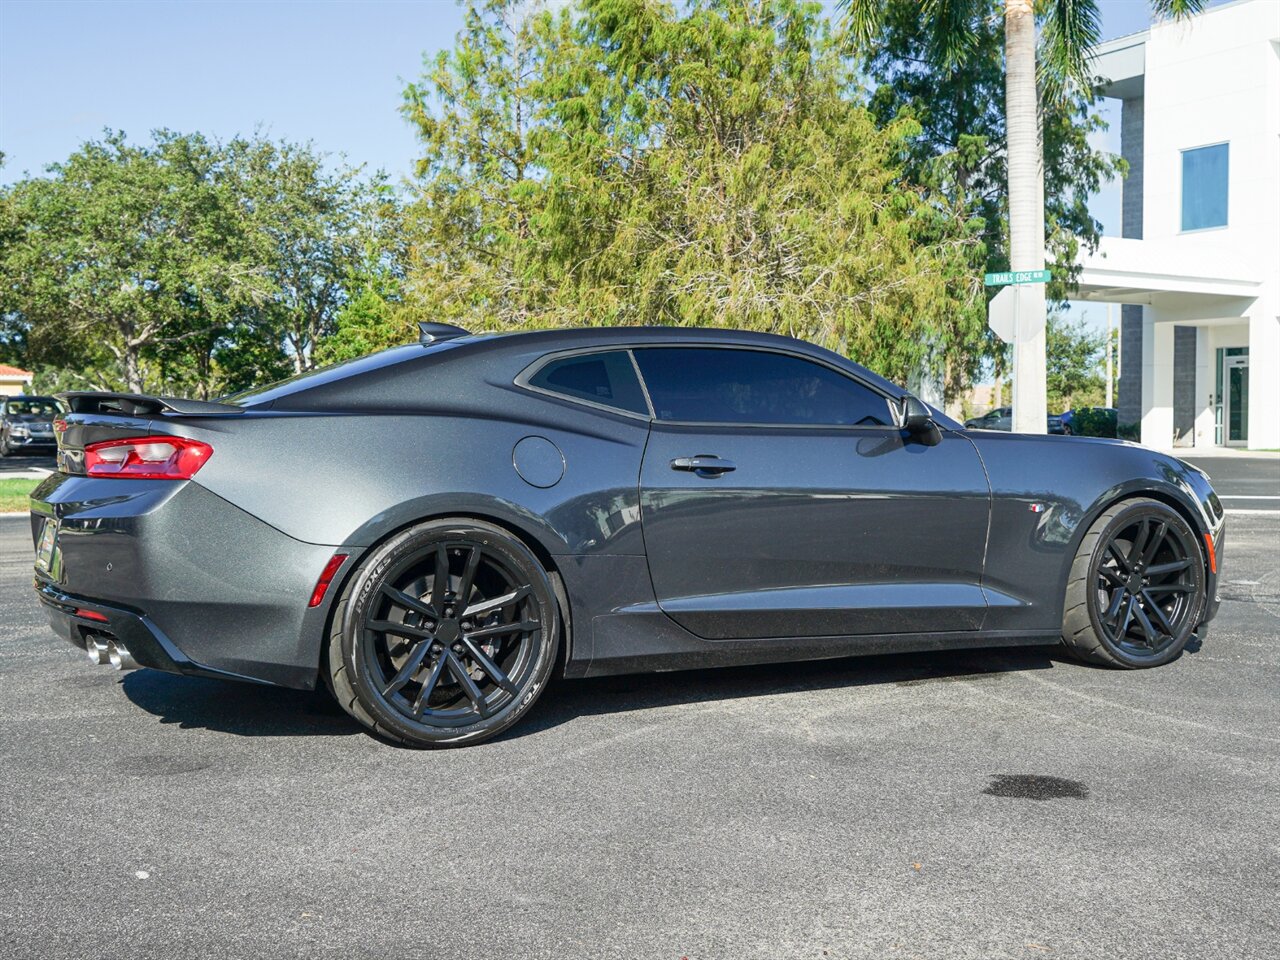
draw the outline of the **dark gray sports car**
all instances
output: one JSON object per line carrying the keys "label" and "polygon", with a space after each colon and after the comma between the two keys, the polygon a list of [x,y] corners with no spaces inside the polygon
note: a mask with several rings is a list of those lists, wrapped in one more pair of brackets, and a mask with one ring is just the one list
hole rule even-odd
{"label": "dark gray sports car", "polygon": [[1170,662],[1214,614],[1225,514],[1204,473],[1176,459],[1118,441],[970,432],[890,383],[833,353],[787,338],[730,331],[622,328],[483,335],[425,323],[422,341],[216,402],[104,393],[63,394],[72,411],[57,423],[59,469],[31,497],[37,592],[56,631],[99,662],[309,689],[323,680],[353,717],[388,738],[421,746],[474,743],[507,728],[530,709],[556,670],[570,677],[942,648],[1062,643],[1082,658],[1118,667],[1148,667]]}

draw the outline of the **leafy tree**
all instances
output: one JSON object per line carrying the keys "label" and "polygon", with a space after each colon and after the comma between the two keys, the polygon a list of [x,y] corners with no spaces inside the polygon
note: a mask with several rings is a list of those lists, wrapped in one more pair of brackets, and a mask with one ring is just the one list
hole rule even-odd
{"label": "leafy tree", "polygon": [[0,313],[7,347],[47,373],[46,379],[63,385],[216,396],[312,366],[315,344],[334,329],[355,278],[371,257],[367,251],[384,247],[382,207],[393,206],[381,177],[364,180],[355,169],[330,170],[313,148],[255,138],[220,145],[200,136],[158,131],[148,146],[134,146],[117,132],[86,144],[64,163],[49,167],[48,176],[26,179],[0,192]]}
{"label": "leafy tree", "polygon": [[976,364],[984,332],[971,266],[979,225],[957,215],[945,196],[929,197],[905,178],[904,162],[918,124],[904,120],[881,129],[863,105],[854,73],[818,4],[789,0],[699,0],[683,8],[642,0],[582,0],[575,11],[520,18],[521,2],[471,0],[458,43],[435,60],[428,75],[406,91],[406,111],[425,143],[418,197],[409,210],[413,246],[406,295],[423,316],[452,319],[480,328],[621,323],[734,326],[792,334],[826,344],[900,380],[915,370],[931,343],[956,356],[957,381]]}
{"label": "leafy tree", "polygon": [[[1003,0],[1005,158],[1008,204],[1010,266],[1017,270],[1039,270],[1044,268],[1046,182],[1040,123],[1041,104],[1069,100],[1077,90],[1089,90],[1092,80],[1088,68],[1089,49],[1100,39],[1098,0]],[[990,0],[839,0],[853,37],[866,50],[889,17],[914,15],[928,34],[929,60],[946,69],[965,62],[981,49],[985,20],[993,12]],[[1038,370],[1045,367],[1045,341],[1037,336],[1015,344],[1020,370]],[[1186,16],[1203,8],[1204,0],[1150,0],[1153,11],[1160,16]],[[1045,412],[1037,401],[1030,409],[1015,407],[1015,429],[1044,432]],[[1037,12],[1039,21],[1039,48],[1037,52]]]}
{"label": "leafy tree", "polygon": [[227,148],[227,164],[239,191],[238,202],[253,254],[269,279],[272,295],[260,309],[260,320],[282,343],[296,373],[313,367],[312,349],[333,330],[347,296],[346,284],[362,262],[372,197],[378,196],[384,179],[380,174],[369,184],[360,179],[360,170],[345,168],[332,171],[311,147],[258,139],[233,141]]}
{"label": "leafy tree", "polygon": [[1071,322],[1063,312],[1056,311],[1050,315],[1047,328],[1047,368],[1046,372],[1048,403],[1051,410],[1060,411],[1077,407],[1101,405],[1104,399],[1105,383],[1102,367],[1106,335],[1089,328],[1082,318]]}
{"label": "leafy tree", "polygon": [[127,389],[139,392],[160,379],[154,363],[157,350],[194,337],[268,295],[265,272],[241,258],[234,205],[225,184],[216,147],[202,137],[160,131],[149,148],[129,145],[122,134],[109,132],[102,141],[87,143],[64,163],[51,166],[48,177],[25,180],[6,191],[4,213],[10,238],[2,250],[4,283],[0,298],[9,325],[18,327],[34,360],[95,369],[109,358]]}

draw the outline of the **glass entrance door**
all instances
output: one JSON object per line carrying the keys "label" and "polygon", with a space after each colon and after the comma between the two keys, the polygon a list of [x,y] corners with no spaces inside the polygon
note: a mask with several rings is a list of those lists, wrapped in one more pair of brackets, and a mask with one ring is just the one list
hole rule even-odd
{"label": "glass entrance door", "polygon": [[1245,356],[1226,356],[1223,361],[1224,401],[1224,444],[1230,446],[1245,446],[1248,440],[1248,402],[1249,358]]}

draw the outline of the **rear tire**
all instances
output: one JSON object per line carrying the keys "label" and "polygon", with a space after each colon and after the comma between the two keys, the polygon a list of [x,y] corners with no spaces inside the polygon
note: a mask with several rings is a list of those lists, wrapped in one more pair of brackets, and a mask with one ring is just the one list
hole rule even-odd
{"label": "rear tire", "polygon": [[423,523],[397,534],[369,554],[344,589],[333,609],[325,678],[339,704],[364,726],[390,740],[416,748],[476,744],[509,728],[528,712],[546,687],[556,662],[560,633],[558,604],[546,570],[525,545],[497,526],[475,520],[449,519]]}
{"label": "rear tire", "polygon": [[1123,501],[1111,507],[1094,522],[1082,541],[1070,571],[1064,605],[1063,640],[1068,650],[1080,660],[1121,668],[1138,669],[1162,665],[1177,658],[1193,634],[1205,605],[1206,579],[1203,556],[1197,536],[1180,514],[1165,503],[1145,498]]}

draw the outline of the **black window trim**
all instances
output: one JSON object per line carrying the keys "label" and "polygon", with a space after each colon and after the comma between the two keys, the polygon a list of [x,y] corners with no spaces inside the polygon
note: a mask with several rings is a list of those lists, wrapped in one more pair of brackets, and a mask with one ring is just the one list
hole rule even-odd
{"label": "black window trim", "polygon": [[[513,381],[515,385],[529,391],[561,401],[589,407],[632,419],[648,422],[656,419],[648,391],[630,348],[622,345],[604,347],[596,346],[557,351],[543,356],[522,370]],[[619,352],[626,353],[641,390],[649,414],[639,413],[616,406],[570,395],[532,384],[531,380],[551,363],[574,356],[585,356]]]}
{"label": "black window trim", "polygon": [[[614,345],[598,345],[556,351],[539,358],[519,373],[514,382],[518,387],[565,402],[582,405],[633,419],[676,426],[771,429],[891,431],[901,433],[893,397],[856,374],[822,358],[770,345],[662,341],[656,342],[627,342]],[[635,356],[635,351],[646,349],[718,349],[774,353],[823,366],[865,388],[882,399],[890,422],[882,425],[866,424],[814,424],[763,422],[665,420],[657,417],[647,385]],[[627,353],[639,382],[649,412],[648,416],[620,408],[560,393],[532,385],[529,381],[551,362],[572,356],[619,352]]]}

